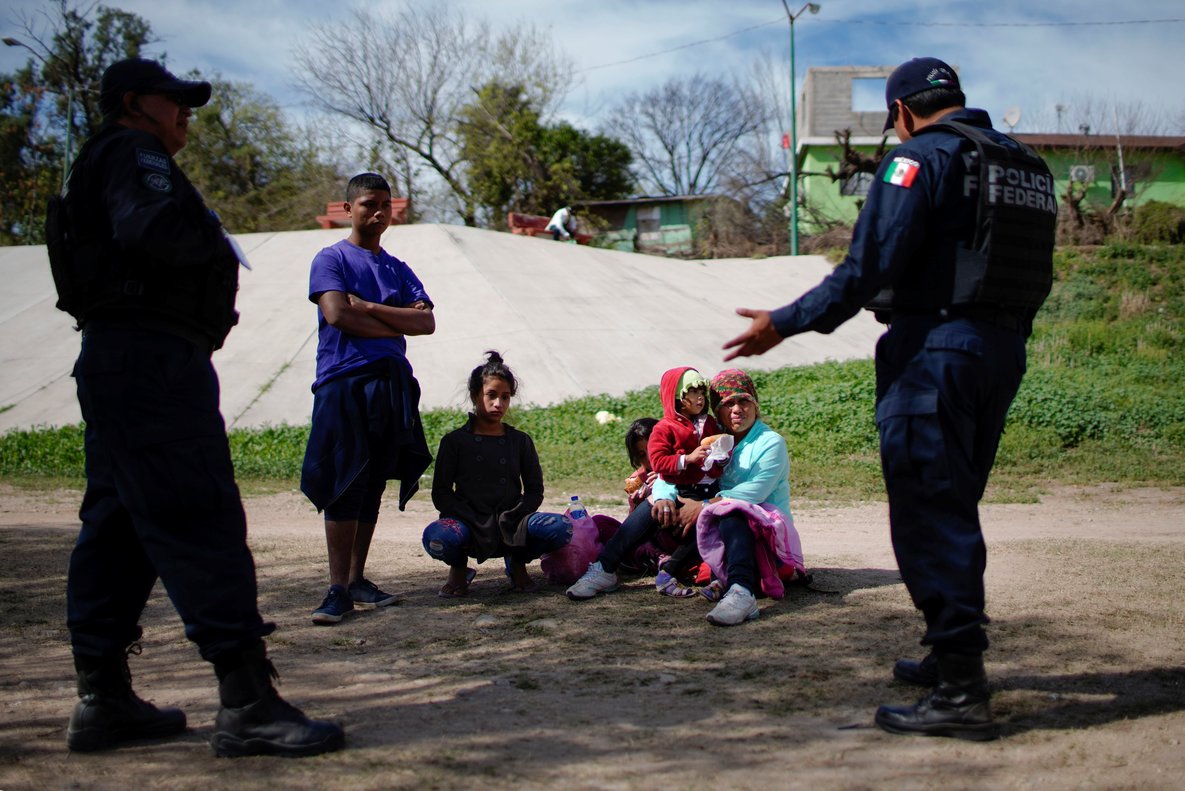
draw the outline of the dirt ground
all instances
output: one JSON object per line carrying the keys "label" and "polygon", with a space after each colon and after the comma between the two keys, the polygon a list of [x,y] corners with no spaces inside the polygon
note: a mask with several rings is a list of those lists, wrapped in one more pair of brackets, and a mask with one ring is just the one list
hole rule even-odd
{"label": "dirt ground", "polygon": [[[990,674],[1003,738],[987,743],[890,736],[871,725],[877,703],[913,701],[919,692],[890,679],[891,664],[898,656],[919,656],[920,623],[895,570],[883,504],[837,507],[797,506],[796,520],[820,593],[796,588],[782,601],[763,600],[760,620],[728,630],[706,624],[707,601],[663,599],[644,578],[609,596],[575,605],[556,587],[537,594],[506,594],[500,563],[483,564],[468,599],[437,599],[445,569],[424,555],[418,535],[434,514],[423,493],[402,513],[387,511],[372,550],[367,576],[404,597],[402,605],[358,614],[332,628],[312,626],[308,616],[325,588],[323,538],[318,517],[297,493],[250,497],[245,501],[259,574],[261,611],[280,626],[269,640],[284,695],[315,716],[339,720],[347,730],[348,750],[311,759],[216,759],[207,744],[217,703],[212,671],[198,657],[159,585],[144,615],[143,655],[131,661],[136,688],[144,698],[186,709],[191,730],[180,738],[87,755],[67,752],[63,732],[75,695],[64,615],[65,572],[76,525],[77,492],[34,494],[0,486],[0,789],[216,788],[408,789],[941,788],[1185,788],[1185,490],[1062,489],[1046,494],[1035,504],[986,505],[983,514],[989,549]],[[622,516],[621,506],[601,505],[592,510]]]}

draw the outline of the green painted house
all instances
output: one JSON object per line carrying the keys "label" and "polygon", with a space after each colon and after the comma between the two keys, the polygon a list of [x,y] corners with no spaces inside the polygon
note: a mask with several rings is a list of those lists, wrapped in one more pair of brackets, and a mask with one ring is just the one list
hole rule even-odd
{"label": "green painted house", "polygon": [[595,224],[603,227],[596,234],[596,244],[615,249],[677,257],[689,257],[695,254],[695,231],[700,217],[715,195],[676,196],[642,197],[622,200],[577,202],[572,204],[577,213],[596,218]]}
{"label": "green painted house", "polygon": [[[898,142],[894,133],[882,134],[885,110],[856,110],[858,93],[883,95],[884,80],[895,67],[849,67],[810,68],[804,84],[802,125],[797,153],[800,178],[800,230],[808,235],[836,224],[852,225],[874,176],[871,172],[855,169],[860,158],[870,163],[880,150],[893,148]],[[1128,207],[1155,200],[1185,207],[1185,137],[1081,134],[1016,134],[1016,138],[1033,147],[1045,158],[1053,174],[1059,201],[1073,185],[1076,192],[1085,190],[1087,203],[1104,209],[1111,205],[1121,188],[1126,188]],[[835,135],[849,131],[849,162],[844,162],[844,148]]]}

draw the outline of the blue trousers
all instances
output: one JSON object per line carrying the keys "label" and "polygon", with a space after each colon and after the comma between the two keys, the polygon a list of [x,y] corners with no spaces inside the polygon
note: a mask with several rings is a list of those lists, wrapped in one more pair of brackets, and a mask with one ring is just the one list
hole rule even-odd
{"label": "blue trousers", "polygon": [[598,559],[605,571],[615,573],[624,559],[632,554],[634,550],[656,534],[661,527],[660,523],[652,518],[650,504],[644,501],[629,514],[615,533],[604,545],[599,554]]}
{"label": "blue trousers", "polygon": [[185,631],[207,661],[253,648],[275,625],[263,623],[258,611],[255,567],[246,540],[246,524],[219,406],[219,385],[208,354],[182,338],[144,330],[107,328],[86,331],[74,372],[85,429],[87,487],[80,511],[81,531],[70,558],[67,586],[67,622],[75,655],[99,658],[119,655],[142,634],[137,621],[158,576],[185,625]]}
{"label": "blue trousers", "polygon": [[[507,547],[507,558],[529,563],[549,552],[557,550],[567,545],[572,537],[572,525],[564,514],[535,512],[528,519],[526,544],[522,547]],[[451,566],[463,564],[472,556],[473,543],[471,527],[458,519],[442,518],[431,523],[425,528],[422,539],[425,550],[432,558],[442,561]]]}
{"label": "blue trousers", "polygon": [[910,317],[894,323],[878,342],[876,355],[878,424],[882,467],[889,503],[892,542],[903,580],[927,627],[922,643],[942,652],[975,654],[988,648],[983,577],[986,564],[986,552],[978,511],[1004,427],[1006,415],[1026,369],[1024,337],[1020,333],[980,321],[965,319],[941,322],[935,317]]}

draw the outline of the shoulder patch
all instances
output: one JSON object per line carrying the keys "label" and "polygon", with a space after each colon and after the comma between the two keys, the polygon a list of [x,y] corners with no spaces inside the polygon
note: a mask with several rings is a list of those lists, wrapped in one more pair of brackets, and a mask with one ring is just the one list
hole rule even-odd
{"label": "shoulder patch", "polygon": [[160,193],[169,193],[174,189],[171,180],[163,174],[155,173],[146,173],[141,176],[141,183],[147,188]]}
{"label": "shoulder patch", "polygon": [[157,171],[166,175],[170,173],[170,165],[168,157],[160,152],[140,148],[136,148],[136,154],[137,164],[142,168]]}
{"label": "shoulder patch", "polygon": [[883,178],[884,183],[910,188],[920,168],[920,162],[906,157],[900,156],[893,159]]}

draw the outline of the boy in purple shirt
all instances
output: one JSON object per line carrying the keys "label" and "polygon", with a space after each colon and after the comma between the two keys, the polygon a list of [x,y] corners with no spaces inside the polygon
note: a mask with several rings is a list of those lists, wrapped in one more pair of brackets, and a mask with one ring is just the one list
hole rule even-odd
{"label": "boy in purple shirt", "polygon": [[391,191],[387,180],[374,173],[356,175],[347,186],[345,206],[351,220],[350,237],[319,252],[311,265],[309,299],[318,305],[318,350],[311,429],[302,471],[301,489],[324,515],[331,585],[323,602],[313,613],[312,622],[326,626],[339,622],[357,606],[380,607],[397,602],[397,597],[378,588],[364,576],[364,569],[387,479],[400,480],[399,510],[403,510],[431,461],[419,416],[420,389],[405,354],[407,335],[428,335],[436,330],[432,304],[418,278],[406,264],[381,249],[380,238],[390,223]]}

